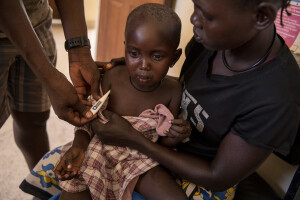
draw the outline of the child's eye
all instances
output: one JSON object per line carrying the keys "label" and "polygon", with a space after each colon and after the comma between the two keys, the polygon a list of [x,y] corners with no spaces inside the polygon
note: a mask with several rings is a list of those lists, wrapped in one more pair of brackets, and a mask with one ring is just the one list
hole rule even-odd
{"label": "child's eye", "polygon": [[162,59],[162,56],[160,55],[153,55],[153,59],[157,61],[158,61]]}
{"label": "child's eye", "polygon": [[129,55],[134,58],[138,57],[138,53],[139,52],[135,51],[131,50],[133,51],[129,51]]}

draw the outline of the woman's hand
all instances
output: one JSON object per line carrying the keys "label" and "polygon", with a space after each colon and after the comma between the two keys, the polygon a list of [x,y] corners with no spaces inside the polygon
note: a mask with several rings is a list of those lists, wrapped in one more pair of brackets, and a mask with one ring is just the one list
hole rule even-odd
{"label": "woman's hand", "polygon": [[134,129],[130,123],[125,119],[117,114],[107,110],[106,109],[103,113],[103,114],[108,121],[106,124],[102,124],[97,120],[92,121],[92,129],[95,134],[100,139],[102,143],[111,145],[120,146],[124,146],[133,147],[135,142],[138,138],[143,137],[138,131]]}
{"label": "woman's hand", "polygon": [[108,62],[103,62],[97,61],[95,62],[100,72],[100,75],[101,81],[103,77],[105,72],[110,69],[116,66],[121,65],[125,65],[125,58],[123,57],[119,57],[121,58],[114,58],[110,60],[112,61]]}
{"label": "woman's hand", "polygon": [[166,133],[167,136],[165,137],[161,137],[161,144],[170,147],[174,147],[178,145],[181,142],[185,140],[190,136],[191,132],[191,128],[189,122],[185,120],[181,119],[175,119],[171,121],[172,126],[170,127],[169,132]]}

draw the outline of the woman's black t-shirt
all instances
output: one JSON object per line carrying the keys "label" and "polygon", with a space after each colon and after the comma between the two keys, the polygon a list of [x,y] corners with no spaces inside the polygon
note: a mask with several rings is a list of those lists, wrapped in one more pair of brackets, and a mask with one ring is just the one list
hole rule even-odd
{"label": "woman's black t-shirt", "polygon": [[190,122],[192,129],[192,133],[189,141],[178,146],[178,150],[199,156],[209,159],[213,159],[223,138],[230,132],[241,137],[248,143],[255,146],[271,149],[284,155],[288,154],[291,147],[295,139],[300,123],[300,73],[299,68],[295,60],[288,47],[284,44],[277,56],[254,70],[233,76],[226,76],[209,74],[208,70],[210,62],[215,55],[215,52],[205,49],[202,45],[197,43],[192,39],[188,45],[186,51],[186,59],[181,72],[180,79],[184,87],[181,106],[182,106],[182,117]]}

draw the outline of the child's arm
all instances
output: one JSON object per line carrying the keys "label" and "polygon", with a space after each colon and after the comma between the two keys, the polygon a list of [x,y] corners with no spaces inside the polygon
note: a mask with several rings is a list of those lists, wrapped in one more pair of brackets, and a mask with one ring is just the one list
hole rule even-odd
{"label": "child's arm", "polygon": [[84,130],[79,129],[75,131],[75,135],[72,146],[64,155],[61,159],[55,170],[55,173],[57,177],[61,180],[65,180],[74,178],[76,175],[80,174],[80,168],[85,156],[85,152],[88,146],[91,139],[89,133]]}
{"label": "child's arm", "polygon": [[[65,154],[56,168],[55,172],[57,177],[62,180],[71,179],[80,173],[80,168],[85,156],[85,152],[87,148],[92,137],[94,136],[92,131],[88,123],[87,125],[77,128],[72,146]],[[102,78],[101,87],[104,94],[109,90],[111,86],[112,74],[113,69],[112,69],[106,72]]]}
{"label": "child's arm", "polygon": [[[169,110],[171,111],[173,115],[176,120],[172,121],[172,125],[168,132],[166,134],[168,135],[165,137],[160,137],[160,144],[170,147],[174,147],[181,142],[190,135],[190,126],[188,122],[184,120],[181,120],[177,119],[180,108],[181,98],[182,92],[182,88],[179,82],[173,79],[172,81],[171,79],[172,87],[172,93],[172,97],[170,102],[168,106]],[[174,121],[178,122],[175,125],[173,122]]]}

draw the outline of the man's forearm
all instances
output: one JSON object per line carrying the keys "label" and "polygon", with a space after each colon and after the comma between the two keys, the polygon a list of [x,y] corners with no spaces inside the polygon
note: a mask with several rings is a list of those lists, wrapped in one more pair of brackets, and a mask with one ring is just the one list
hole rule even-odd
{"label": "man's forearm", "polygon": [[0,30],[6,34],[6,35],[15,46],[26,61],[33,71],[43,82],[47,82],[49,79],[49,77],[57,77],[54,75],[58,72],[53,67],[46,54],[36,34],[35,33],[27,15],[24,7],[22,2],[18,0],[14,1],[0,0]]}
{"label": "man's forearm", "polygon": [[65,36],[66,40],[67,39],[83,36],[87,37],[87,29],[84,12],[84,4],[83,0],[55,0],[56,5],[61,18]]}

